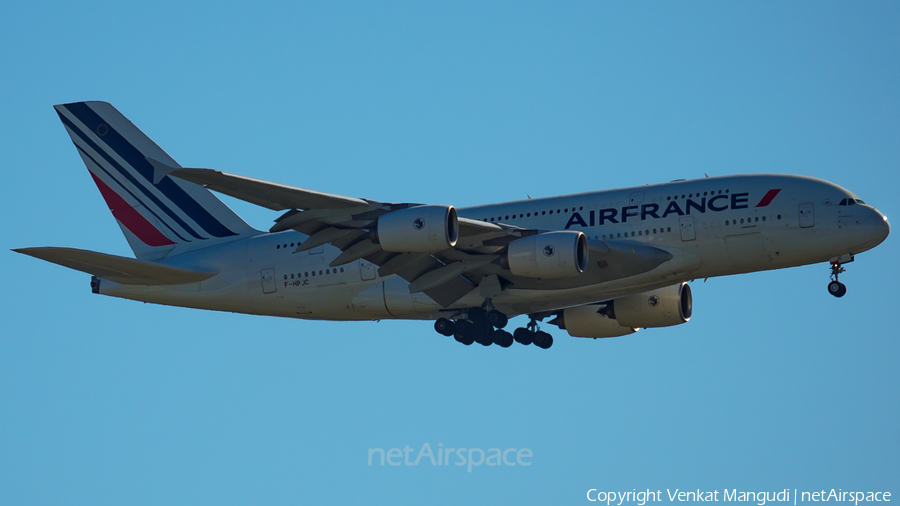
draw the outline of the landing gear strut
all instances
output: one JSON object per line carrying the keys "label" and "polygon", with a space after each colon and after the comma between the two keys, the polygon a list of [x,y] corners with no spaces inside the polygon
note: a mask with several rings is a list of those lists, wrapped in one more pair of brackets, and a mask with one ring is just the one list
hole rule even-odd
{"label": "landing gear strut", "polygon": [[842,267],[841,261],[835,261],[831,263],[831,281],[828,285],[828,292],[834,296],[839,298],[844,296],[847,290],[846,286],[838,280],[839,275],[847,270]]}

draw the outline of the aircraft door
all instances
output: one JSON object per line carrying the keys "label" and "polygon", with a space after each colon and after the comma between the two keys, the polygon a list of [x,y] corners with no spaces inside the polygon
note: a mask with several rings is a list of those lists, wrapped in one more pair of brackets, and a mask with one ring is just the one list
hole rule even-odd
{"label": "aircraft door", "polygon": [[277,286],[275,280],[275,273],[273,267],[268,269],[264,269],[260,271],[261,277],[262,292],[265,294],[273,293],[277,291]]}
{"label": "aircraft door", "polygon": [[800,228],[810,228],[815,225],[814,204],[811,203],[799,204],[799,212]]}
{"label": "aircraft door", "polygon": [[682,241],[692,241],[696,239],[693,216],[683,216],[679,218],[680,232]]}

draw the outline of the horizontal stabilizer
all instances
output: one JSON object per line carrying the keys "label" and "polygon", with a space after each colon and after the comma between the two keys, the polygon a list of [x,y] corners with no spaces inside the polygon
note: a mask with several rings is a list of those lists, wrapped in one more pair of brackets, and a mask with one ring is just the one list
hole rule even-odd
{"label": "horizontal stabilizer", "polygon": [[296,209],[324,209],[359,207],[366,207],[370,203],[364,200],[289,186],[222,172],[217,170],[195,168],[179,169],[171,168],[169,175],[204,186],[209,189],[273,210]]}
{"label": "horizontal stabilizer", "polygon": [[200,282],[216,275],[219,271],[202,271],[170,266],[158,263],[72,248],[56,247],[37,247],[33,248],[12,249],[14,251],[106,279],[117,283],[131,285],[176,285]]}

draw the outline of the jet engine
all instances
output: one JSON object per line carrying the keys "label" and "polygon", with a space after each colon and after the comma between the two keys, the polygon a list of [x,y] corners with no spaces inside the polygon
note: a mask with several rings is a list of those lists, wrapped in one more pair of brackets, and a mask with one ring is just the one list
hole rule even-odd
{"label": "jet engine", "polygon": [[573,337],[603,338],[616,337],[631,334],[642,328],[666,327],[685,323],[690,320],[692,312],[692,296],[690,287],[686,282],[652,291],[624,297],[598,304],[592,304],[565,309],[551,322],[566,330]]}
{"label": "jet engine", "polygon": [[565,309],[553,322],[566,331],[571,337],[602,338],[616,337],[631,334],[638,331],[638,328],[621,326],[616,320],[599,313],[607,304],[589,304]]}
{"label": "jet engine", "polygon": [[583,273],[587,266],[588,260],[588,246],[586,236],[580,231],[558,231],[544,233],[521,238],[511,242],[508,246],[508,253],[503,259],[504,266],[508,267],[513,275],[534,278],[562,278],[575,276]]}
{"label": "jet engine", "polygon": [[685,282],[675,285],[639,294],[624,297],[608,302],[604,311],[607,316],[615,319],[624,326],[650,328],[671,326],[685,323],[690,320],[692,312],[692,298],[690,286]]}
{"label": "jet engine", "polygon": [[454,247],[457,242],[459,232],[457,211],[451,206],[424,205],[394,211],[379,217],[377,225],[377,239],[384,251],[393,252],[411,252],[432,253]]}

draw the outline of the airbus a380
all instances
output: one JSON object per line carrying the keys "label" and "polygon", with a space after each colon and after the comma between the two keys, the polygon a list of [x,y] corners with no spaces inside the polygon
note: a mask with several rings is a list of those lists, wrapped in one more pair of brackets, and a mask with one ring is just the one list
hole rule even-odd
{"label": "airbus a380", "polygon": [[[549,349],[554,339],[537,324],[545,319],[574,337],[599,338],[623,336],[641,329],[685,324],[692,316],[690,280],[827,262],[832,266],[828,292],[840,298],[847,290],[838,278],[855,255],[879,245],[891,230],[884,215],[849,191],[825,180],[791,175],[761,174],[715,177],[470,207],[385,202],[330,194],[212,170],[181,167],[109,103],[79,102],[54,107],[137,258],[130,258],[70,248],[23,248],[16,251],[90,274],[93,293],[165,305],[305,319],[333,320],[432,319],[437,332],[464,344],[511,346],[515,342]],[[220,201],[210,189],[282,213],[268,232],[252,228]],[[509,318],[527,314],[529,324],[511,333],[505,330]]]}

